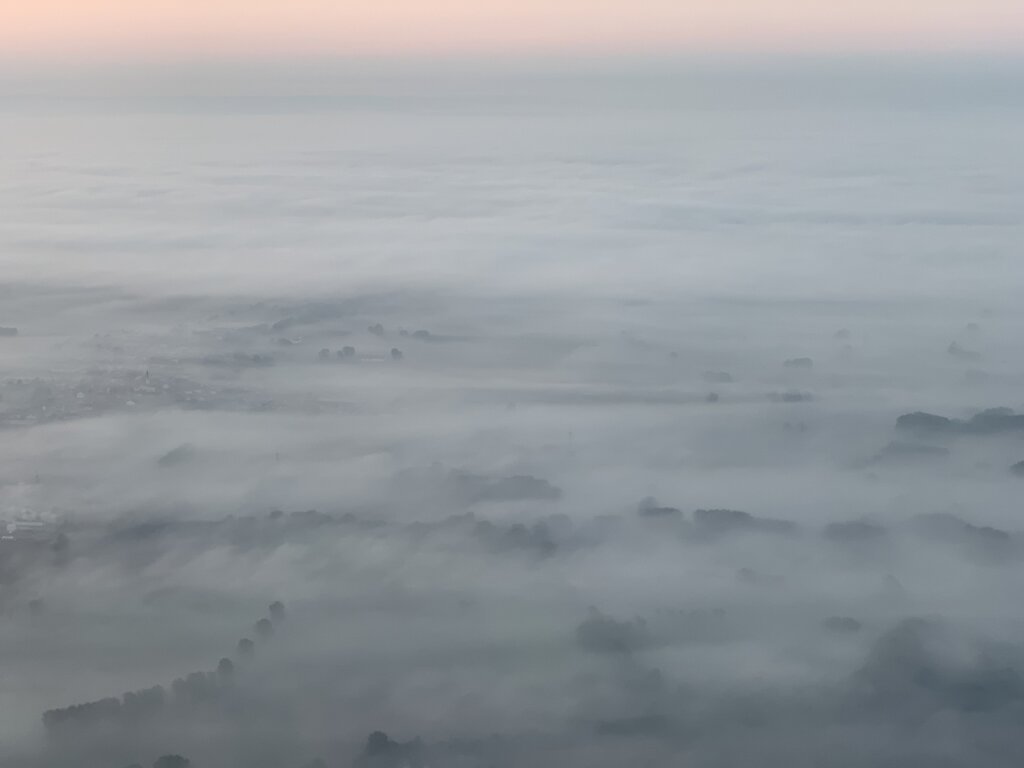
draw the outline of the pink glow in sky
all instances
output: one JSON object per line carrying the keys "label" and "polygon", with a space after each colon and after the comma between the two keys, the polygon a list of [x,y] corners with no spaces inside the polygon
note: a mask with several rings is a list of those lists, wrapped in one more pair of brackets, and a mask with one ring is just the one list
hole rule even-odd
{"label": "pink glow in sky", "polygon": [[1004,52],[1024,49],[1024,0],[0,0],[0,50],[9,55],[31,57],[75,56],[240,57],[350,55],[571,52],[590,53],[614,52],[761,51],[941,51]]}

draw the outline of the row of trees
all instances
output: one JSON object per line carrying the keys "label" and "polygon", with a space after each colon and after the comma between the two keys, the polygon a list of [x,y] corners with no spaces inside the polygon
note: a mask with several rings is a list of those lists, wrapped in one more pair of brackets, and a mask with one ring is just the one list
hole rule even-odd
{"label": "row of trees", "polygon": [[[235,682],[236,662],[228,657],[222,657],[214,671],[198,671],[173,680],[169,692],[161,685],[124,693],[120,698],[114,697],[49,710],[43,713],[43,723],[48,733],[57,733],[69,727],[91,726],[101,723],[135,724],[170,710],[187,711],[203,703],[216,700]],[[269,606],[269,617],[261,618],[254,626],[255,634],[264,642],[272,636],[275,624],[281,625],[285,619],[285,609],[283,603],[276,601]],[[240,659],[250,658],[255,652],[255,644],[250,638],[242,638],[235,649]]]}

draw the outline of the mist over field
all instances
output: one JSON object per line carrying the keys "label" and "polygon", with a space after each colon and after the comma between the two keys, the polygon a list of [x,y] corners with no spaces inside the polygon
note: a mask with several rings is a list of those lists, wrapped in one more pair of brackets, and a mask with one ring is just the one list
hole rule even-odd
{"label": "mist over field", "polygon": [[20,768],[207,768],[724,766],[1017,766],[1024,749],[1024,518],[1024,252],[1024,104],[1020,65],[1003,62],[709,61],[622,66],[393,66],[198,67],[74,76],[8,73],[0,83],[0,765]]}

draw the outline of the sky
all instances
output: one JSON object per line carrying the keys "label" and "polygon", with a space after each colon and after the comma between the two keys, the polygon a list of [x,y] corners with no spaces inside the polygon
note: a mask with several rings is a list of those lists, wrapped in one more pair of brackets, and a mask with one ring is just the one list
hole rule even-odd
{"label": "sky", "polygon": [[1024,5],[1017,0],[659,0],[301,0],[35,0],[1,0],[0,50],[17,59],[115,58],[261,58],[362,55],[425,55],[570,53],[805,52],[1012,52],[1024,44]]}

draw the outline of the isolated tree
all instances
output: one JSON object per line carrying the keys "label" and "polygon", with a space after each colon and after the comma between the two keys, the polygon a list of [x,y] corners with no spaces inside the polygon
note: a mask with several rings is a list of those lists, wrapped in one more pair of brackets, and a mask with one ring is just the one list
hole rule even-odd
{"label": "isolated tree", "polygon": [[237,651],[240,656],[244,658],[252,657],[255,647],[253,641],[248,638],[243,638],[238,642]]}
{"label": "isolated tree", "polygon": [[381,731],[375,731],[368,736],[365,752],[369,756],[384,754],[393,749],[397,744],[388,737],[387,734]]}
{"label": "isolated tree", "polygon": [[282,623],[285,617],[285,611],[284,604],[280,601],[275,601],[269,606],[269,610],[271,618],[274,623]]}
{"label": "isolated tree", "polygon": [[190,768],[192,762],[180,755],[174,754],[160,756],[153,764],[153,768]]}
{"label": "isolated tree", "polygon": [[226,683],[232,681],[234,676],[234,664],[230,659],[225,657],[220,660],[217,667],[217,674],[220,680]]}
{"label": "isolated tree", "polygon": [[264,639],[269,638],[273,633],[273,625],[269,619],[264,618],[261,619],[255,624],[254,629],[258,636]]}

